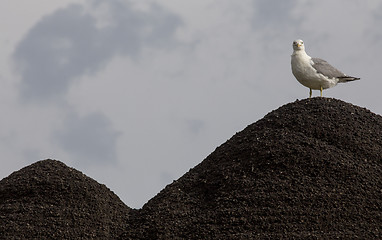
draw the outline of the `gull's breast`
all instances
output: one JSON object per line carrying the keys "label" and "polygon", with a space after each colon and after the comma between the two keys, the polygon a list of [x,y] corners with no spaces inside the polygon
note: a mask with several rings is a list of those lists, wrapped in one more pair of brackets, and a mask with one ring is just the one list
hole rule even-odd
{"label": "gull's breast", "polygon": [[328,78],[321,74],[317,73],[317,72],[312,66],[311,62],[311,58],[308,56],[300,56],[302,55],[294,54],[296,55],[292,55],[291,63],[292,67],[292,73],[301,84],[307,87],[315,90],[319,90],[322,86],[323,89],[329,88],[335,85],[336,85],[337,81],[334,80],[336,79],[329,80]]}

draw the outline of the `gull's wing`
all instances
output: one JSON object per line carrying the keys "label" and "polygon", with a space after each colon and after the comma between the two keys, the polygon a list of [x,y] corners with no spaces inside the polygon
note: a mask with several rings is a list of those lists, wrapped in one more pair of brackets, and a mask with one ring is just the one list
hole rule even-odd
{"label": "gull's wing", "polygon": [[340,82],[344,82],[348,81],[357,80],[361,78],[353,77],[349,76],[345,74],[331,65],[326,61],[322,59],[318,58],[312,58],[312,67],[319,73],[320,73],[329,78],[339,78],[340,80]]}

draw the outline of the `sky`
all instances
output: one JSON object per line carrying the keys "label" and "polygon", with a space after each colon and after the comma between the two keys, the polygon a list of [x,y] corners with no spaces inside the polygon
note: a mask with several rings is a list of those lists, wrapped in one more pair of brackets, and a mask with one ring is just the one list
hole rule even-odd
{"label": "sky", "polygon": [[[56,159],[79,170],[111,189],[128,207],[139,208],[161,190],[202,161],[219,146],[236,133],[283,105],[309,96],[309,89],[299,84],[291,73],[290,60],[293,39],[303,39],[308,55],[322,58],[349,75],[360,77],[360,81],[342,84],[324,91],[324,96],[336,98],[368,109],[377,114],[382,115],[381,95],[382,37],[382,2],[378,0],[327,0],[317,1],[295,0],[191,0],[64,0],[58,1],[42,0],[1,1],[0,44],[0,129],[0,148],[1,158],[0,179],[36,161],[49,158]],[[320,91],[314,91],[313,95],[318,96]]]}

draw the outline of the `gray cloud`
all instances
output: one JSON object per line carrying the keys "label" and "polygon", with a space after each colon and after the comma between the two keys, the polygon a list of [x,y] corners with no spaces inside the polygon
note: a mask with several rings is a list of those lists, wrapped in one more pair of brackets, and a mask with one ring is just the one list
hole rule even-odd
{"label": "gray cloud", "polygon": [[73,4],[63,9],[59,9],[50,15],[44,17],[34,26],[17,46],[14,54],[14,58],[17,69],[22,76],[20,90],[22,100],[34,101],[57,100],[64,95],[75,78],[84,74],[91,74],[101,69],[111,57],[118,54],[136,57],[143,47],[164,47],[173,45],[175,41],[173,35],[180,22],[179,18],[157,5],[151,4],[149,11],[139,11],[132,8],[128,1],[118,0],[110,1],[92,1],[92,7],[97,8],[102,3],[107,5],[109,22],[106,26],[101,27],[97,25],[99,21],[96,17],[86,12],[84,6],[77,4]]}
{"label": "gray cloud", "polygon": [[53,140],[66,151],[77,159],[79,159],[81,164],[88,163],[114,162],[117,160],[116,151],[116,143],[120,134],[112,128],[111,121],[103,115],[99,113],[94,113],[81,117],[73,113],[68,115],[63,124],[63,128],[54,132],[53,133]]}
{"label": "gray cloud", "polygon": [[297,0],[287,0],[283,1],[273,0],[263,1],[265,0],[255,1],[253,3],[255,9],[253,21],[253,25],[255,28],[259,28],[263,29],[268,27],[274,30],[274,32],[278,32],[284,27],[292,24],[290,23],[298,23],[297,19],[293,15],[293,10],[297,3]]}
{"label": "gray cloud", "polygon": [[205,127],[205,122],[201,120],[197,119],[188,119],[185,121],[187,126],[187,130],[195,135],[196,135],[202,131]]}
{"label": "gray cloud", "polygon": [[[108,1],[88,0],[89,6],[85,6],[78,4],[72,4],[44,17],[30,30],[16,47],[13,57],[16,68],[21,76],[19,92],[21,100],[34,103],[49,102],[58,103],[65,102],[65,96],[71,84],[76,78],[86,74],[94,74],[101,70],[110,61],[113,56],[121,55],[136,59],[144,47],[155,48],[155,47],[168,48],[177,43],[173,35],[181,22],[178,17],[152,2],[147,10],[138,10],[127,0],[112,0]],[[54,131],[52,135],[55,144],[74,157],[80,164],[92,162],[93,163],[116,161],[116,145],[119,133],[113,129],[112,125],[107,116],[98,113],[80,117],[70,106],[61,114],[66,115],[62,129]],[[96,14],[101,11],[107,17],[106,21],[100,16]]]}

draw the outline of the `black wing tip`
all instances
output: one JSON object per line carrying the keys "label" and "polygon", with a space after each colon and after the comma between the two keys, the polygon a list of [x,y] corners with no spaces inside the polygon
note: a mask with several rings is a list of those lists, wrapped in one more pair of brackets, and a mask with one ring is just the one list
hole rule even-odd
{"label": "black wing tip", "polygon": [[362,78],[356,77],[348,76],[344,76],[339,78],[342,79],[344,81],[352,81],[359,80]]}

